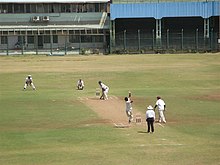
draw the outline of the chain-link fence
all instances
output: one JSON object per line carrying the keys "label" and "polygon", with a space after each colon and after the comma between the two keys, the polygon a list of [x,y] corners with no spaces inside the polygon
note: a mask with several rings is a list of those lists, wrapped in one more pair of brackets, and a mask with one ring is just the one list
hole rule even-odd
{"label": "chain-link fence", "polygon": [[218,43],[218,38],[219,34],[211,29],[210,33],[208,37],[204,37],[204,33],[201,29],[196,29],[190,33],[186,33],[183,28],[178,32],[170,32],[169,28],[166,31],[162,32],[161,38],[157,38],[155,34],[154,28],[151,32],[147,32],[139,30],[135,32],[128,32],[125,30],[121,32],[116,33],[115,42],[115,47],[113,48],[113,52],[116,53],[164,53],[187,52],[214,52],[219,51],[220,45],[220,43]]}

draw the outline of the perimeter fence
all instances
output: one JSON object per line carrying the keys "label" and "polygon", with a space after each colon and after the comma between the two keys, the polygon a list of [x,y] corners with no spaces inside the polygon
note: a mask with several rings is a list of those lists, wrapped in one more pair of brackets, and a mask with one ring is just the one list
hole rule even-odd
{"label": "perimeter fence", "polygon": [[[212,29],[210,31],[208,35],[204,36],[204,31],[200,29],[196,29],[189,31],[189,29],[181,29],[175,32],[169,29],[161,31],[161,38],[158,38],[154,29],[150,31],[142,30],[131,30],[133,31],[125,30],[120,32],[116,32],[115,37],[115,41],[110,41],[112,44],[109,45],[109,37],[105,42],[93,39],[89,42],[88,42],[82,38],[74,44],[70,38],[65,35],[59,35],[59,37],[64,42],[60,43],[57,39],[57,36],[24,36],[20,35],[6,36],[1,36],[0,55],[14,55],[37,54],[56,55],[61,56],[71,54],[109,54],[109,52],[119,54],[135,53],[139,54],[148,53],[185,53],[208,52],[220,52],[220,40],[219,38],[220,34]],[[12,40],[6,40],[11,37],[18,38],[19,42],[15,43],[13,47],[10,47]]]}
{"label": "perimeter fence", "polygon": [[220,49],[220,42],[218,38],[219,34],[218,32],[214,32],[212,28],[208,37],[204,37],[204,32],[198,29],[194,29],[196,30],[189,32],[185,32],[183,28],[178,32],[172,32],[168,29],[161,34],[161,38],[157,38],[155,35],[155,31],[154,28],[151,32],[147,32],[139,30],[135,32],[128,32],[125,30],[121,32],[116,33],[115,38],[115,46],[113,49],[113,53],[168,53],[172,53],[181,52],[185,53],[202,52],[218,52]]}
{"label": "perimeter fence", "polygon": [[78,54],[101,54],[99,53],[105,54],[109,52],[108,49],[107,43],[103,41],[103,35],[95,35],[91,36],[81,35],[48,35],[44,34],[38,35],[29,35],[15,34],[13,35],[6,35],[0,36],[0,55],[30,55],[28,54],[37,55],[42,55],[40,54],[55,56],[60,56]]}

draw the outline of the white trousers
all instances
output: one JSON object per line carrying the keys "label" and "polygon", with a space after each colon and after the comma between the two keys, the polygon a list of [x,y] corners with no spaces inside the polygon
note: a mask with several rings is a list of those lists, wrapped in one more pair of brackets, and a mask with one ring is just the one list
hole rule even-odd
{"label": "white trousers", "polygon": [[132,120],[133,122],[133,114],[131,110],[127,110],[129,111],[126,110],[127,118],[128,116],[129,122],[129,124]]}
{"label": "white trousers", "polygon": [[104,95],[104,99],[108,99],[108,89],[106,89],[103,93]]}
{"label": "white trousers", "polygon": [[161,121],[165,123],[166,123],[166,121],[163,111],[164,113],[164,110],[160,110],[158,111],[159,113],[159,122],[161,122]]}
{"label": "white trousers", "polygon": [[24,89],[26,89],[28,85],[32,85],[31,86],[34,91],[36,89],[33,83],[27,84],[26,82],[24,85]]}

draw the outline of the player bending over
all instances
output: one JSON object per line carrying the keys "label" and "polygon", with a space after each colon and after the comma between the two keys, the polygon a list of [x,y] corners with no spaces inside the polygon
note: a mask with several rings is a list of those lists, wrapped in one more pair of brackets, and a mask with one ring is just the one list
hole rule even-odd
{"label": "player bending over", "polygon": [[35,85],[34,87],[32,76],[30,75],[29,74],[27,78],[26,76],[24,87],[24,90],[26,90],[27,86],[30,85],[34,91],[35,89],[36,91]]}

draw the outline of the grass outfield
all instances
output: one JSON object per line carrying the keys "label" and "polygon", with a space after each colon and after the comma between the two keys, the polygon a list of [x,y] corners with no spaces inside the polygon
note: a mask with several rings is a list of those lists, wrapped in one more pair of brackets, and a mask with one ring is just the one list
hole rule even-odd
{"label": "grass outfield", "polygon": [[[164,165],[206,165],[217,165],[220,161],[220,122],[219,118],[220,114],[220,54],[190,54],[185,55],[121,55],[99,56],[69,56],[59,57],[37,56],[0,56],[0,165],[6,165],[133,165],[159,164]],[[166,117],[168,122],[164,127],[156,126],[155,134],[146,134],[144,127],[134,126],[128,129],[117,129],[110,125],[101,123],[84,124],[100,119],[97,114],[78,100],[77,97],[95,97],[95,90],[98,86],[97,80],[101,80],[111,87],[109,94],[123,98],[131,89],[134,99],[134,108],[144,113],[149,104],[154,104],[157,95],[161,95],[167,105]],[[28,74],[32,75],[37,90],[33,92],[30,88],[23,92],[24,79]],[[86,87],[84,91],[78,91],[74,88],[79,77],[84,80]]]}

